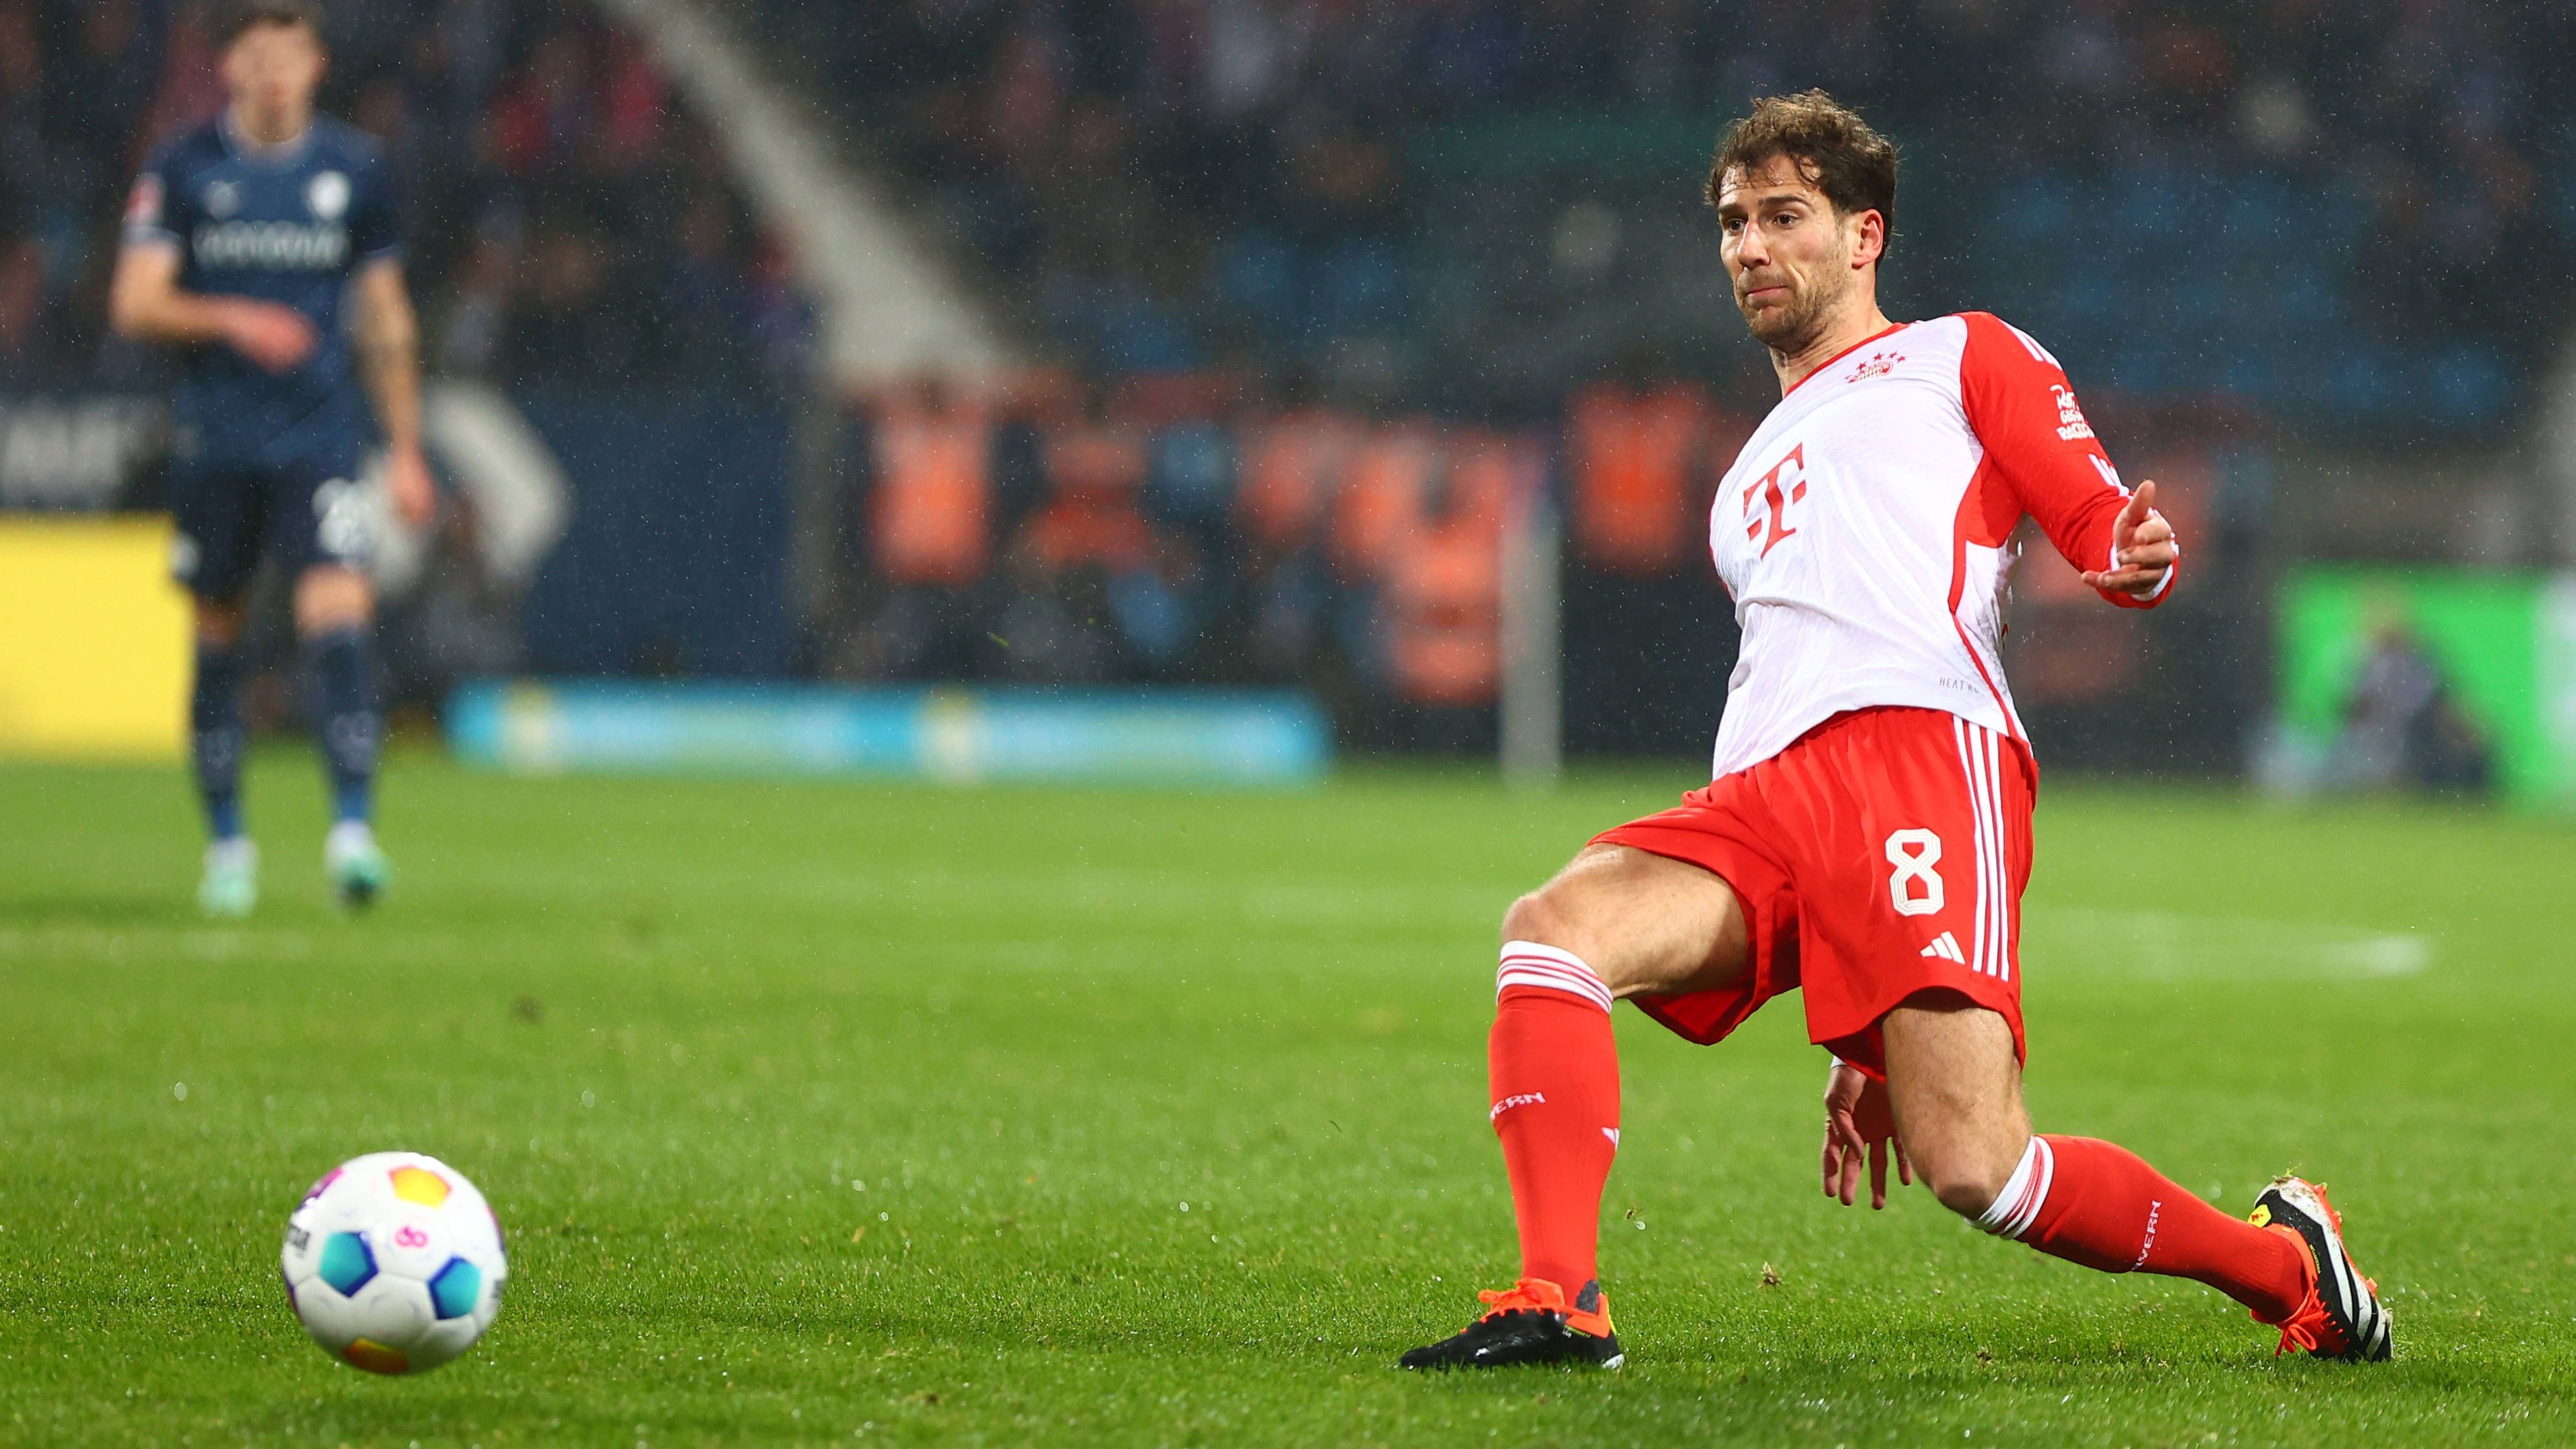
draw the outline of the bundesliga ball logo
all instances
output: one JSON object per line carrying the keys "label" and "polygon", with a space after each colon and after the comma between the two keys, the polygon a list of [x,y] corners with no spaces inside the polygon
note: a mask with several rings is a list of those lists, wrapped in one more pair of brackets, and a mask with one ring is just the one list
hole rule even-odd
{"label": "bundesliga ball logo", "polygon": [[374,1153],[345,1163],[317,1182],[291,1217],[280,1261],[288,1296],[305,1329],[326,1351],[359,1368],[385,1375],[432,1369],[465,1353],[496,1317],[507,1269],[502,1232],[483,1196],[462,1174],[425,1154]]}

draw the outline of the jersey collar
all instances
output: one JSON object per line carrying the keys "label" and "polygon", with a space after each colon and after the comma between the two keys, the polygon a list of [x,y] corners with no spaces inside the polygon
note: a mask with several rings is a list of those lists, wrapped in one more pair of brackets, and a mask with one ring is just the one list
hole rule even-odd
{"label": "jersey collar", "polygon": [[1783,401],[1844,358],[1864,347],[1881,340],[1912,325],[1912,323],[1892,323],[1889,327],[1853,343],[1820,363],[1782,395]]}
{"label": "jersey collar", "polygon": [[220,114],[218,122],[219,133],[227,149],[234,157],[253,164],[276,168],[288,167],[301,160],[311,143],[314,133],[313,121],[309,119],[306,127],[290,140],[272,145],[257,141],[239,126],[231,107],[227,106]]}

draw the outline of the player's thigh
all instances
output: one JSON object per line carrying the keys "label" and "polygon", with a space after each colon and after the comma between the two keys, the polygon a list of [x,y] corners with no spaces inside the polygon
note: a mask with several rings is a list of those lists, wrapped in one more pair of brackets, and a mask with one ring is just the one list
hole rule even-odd
{"label": "player's thigh", "polygon": [[[198,600],[200,632],[223,641],[238,633],[238,611],[255,574],[265,531],[265,498],[257,475],[182,461],[174,466],[168,483],[174,533],[171,560],[172,576]],[[228,614],[233,627],[230,634],[222,632]]]}
{"label": "player's thigh", "polygon": [[1557,947],[1583,958],[1618,997],[1710,990],[1740,983],[1751,967],[1750,931],[1740,901],[1726,881],[1707,869],[1627,846],[1598,843],[1588,846],[1542,888],[1518,900],[1504,917],[1503,936]]}
{"label": "player's thigh", "polygon": [[2002,1015],[1952,991],[1921,992],[1887,1014],[1881,1022],[1891,1106],[1911,1160],[1945,1202],[1966,1211],[1980,1211],[2008,1177],[2029,1139],[2030,1126],[2022,1098],[2020,1066],[2010,1025]]}
{"label": "player's thigh", "polygon": [[372,505],[357,480],[359,470],[354,459],[326,457],[291,460],[277,465],[266,478],[271,499],[265,520],[265,548],[283,573],[297,581],[300,597],[303,579],[318,570],[342,570],[362,581],[374,548]]}

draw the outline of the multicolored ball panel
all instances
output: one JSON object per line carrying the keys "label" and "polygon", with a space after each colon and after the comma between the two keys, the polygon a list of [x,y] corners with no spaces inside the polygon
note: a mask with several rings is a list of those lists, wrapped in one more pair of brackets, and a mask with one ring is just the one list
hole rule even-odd
{"label": "multicolored ball panel", "polygon": [[390,1174],[393,1191],[398,1199],[434,1208],[443,1205],[451,1191],[449,1183],[437,1174],[424,1168],[406,1165],[393,1170]]}
{"label": "multicolored ball panel", "polygon": [[353,1366],[370,1372],[387,1375],[400,1375],[409,1371],[408,1356],[401,1350],[361,1337],[352,1341],[342,1352],[342,1357]]}
{"label": "multicolored ball panel", "polygon": [[355,1232],[338,1232],[326,1239],[315,1275],[344,1297],[352,1297],[377,1274],[375,1259],[363,1235]]}
{"label": "multicolored ball panel", "polygon": [[476,1266],[460,1257],[452,1259],[431,1278],[428,1286],[437,1315],[441,1320],[468,1316],[474,1311],[480,1294],[482,1275]]}

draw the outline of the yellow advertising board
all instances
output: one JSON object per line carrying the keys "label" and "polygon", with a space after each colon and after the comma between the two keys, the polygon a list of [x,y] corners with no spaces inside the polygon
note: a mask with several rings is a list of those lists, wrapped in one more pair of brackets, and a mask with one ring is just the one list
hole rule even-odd
{"label": "yellow advertising board", "polygon": [[166,519],[142,516],[68,517],[0,516],[0,755],[68,759],[179,759],[184,751],[191,629],[186,595],[170,580],[171,529]]}

